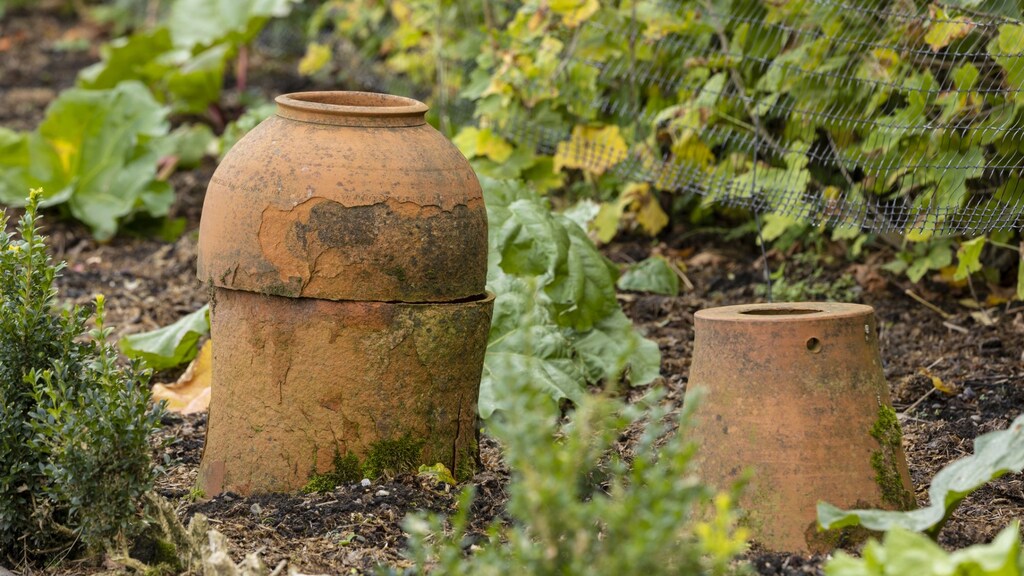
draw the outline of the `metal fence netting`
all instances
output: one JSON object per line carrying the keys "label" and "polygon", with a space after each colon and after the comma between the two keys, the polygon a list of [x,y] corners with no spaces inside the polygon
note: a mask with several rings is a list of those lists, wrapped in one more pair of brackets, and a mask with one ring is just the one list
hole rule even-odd
{"label": "metal fence netting", "polygon": [[[634,20],[621,25],[592,18],[565,32],[554,75],[534,80],[537,91],[586,83],[588,98],[573,102],[574,122],[519,105],[498,128],[506,138],[555,156],[556,164],[607,169],[627,180],[650,182],[659,189],[693,193],[715,202],[806,221],[878,232],[978,233],[1024,226],[1024,118],[1024,30],[1020,3],[963,0],[957,3],[805,1],[782,2],[659,0],[633,3]],[[591,40],[609,35],[627,35],[630,49],[611,56],[598,51]],[[639,146],[623,147],[621,136],[626,130]],[[656,32],[642,11],[657,11]]]}

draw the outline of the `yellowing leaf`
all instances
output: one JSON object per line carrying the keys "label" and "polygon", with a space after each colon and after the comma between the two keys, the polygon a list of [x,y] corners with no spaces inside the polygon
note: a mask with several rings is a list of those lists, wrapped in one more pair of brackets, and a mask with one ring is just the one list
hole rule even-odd
{"label": "yellowing leaf", "polygon": [[672,151],[674,156],[674,160],[680,163],[691,165],[708,172],[715,162],[715,157],[712,151],[701,141],[695,138],[690,138],[672,145]]}
{"label": "yellowing leaf", "polygon": [[620,202],[612,202],[610,203],[602,203],[598,212],[591,225],[598,239],[601,243],[608,243],[614,238],[618,230],[619,224],[624,211],[624,205]]}
{"label": "yellowing leaf", "polygon": [[940,378],[931,373],[927,368],[920,368],[918,372],[931,380],[933,387],[943,393],[950,396],[958,394],[958,392],[955,386],[948,385]]}
{"label": "yellowing leaf", "polygon": [[59,140],[52,140],[51,144],[56,152],[64,172],[68,174],[71,170],[71,158],[79,153],[79,145],[73,142],[57,139]]}
{"label": "yellowing leaf", "polygon": [[600,9],[600,4],[598,0],[552,0],[549,6],[552,11],[562,17],[562,22],[566,27],[573,28],[584,22]]}
{"label": "yellowing leaf", "polygon": [[981,253],[987,240],[987,236],[981,236],[969,241],[962,242],[957,252],[958,264],[954,276],[954,280],[965,280],[972,274],[982,269],[982,264],[980,260]]}
{"label": "yellowing leaf", "polygon": [[400,22],[404,22],[408,20],[412,12],[409,6],[404,2],[397,0],[392,0],[390,3],[391,12],[396,21]]}
{"label": "yellowing leaf", "polygon": [[554,159],[554,171],[559,172],[566,168],[582,169],[598,176],[627,157],[628,148],[618,126],[614,125],[599,127],[576,125],[569,140],[558,143]]}
{"label": "yellowing leaf", "polygon": [[871,50],[872,54],[880,65],[885,68],[888,69],[894,68],[900,61],[899,54],[894,50],[887,48],[878,48]]}
{"label": "yellowing leaf", "polygon": [[636,212],[635,220],[648,235],[655,236],[668,224],[669,218],[662,209],[656,197],[652,194],[650,185],[646,183],[631,183],[623,192],[623,198],[630,198],[630,208]]}
{"label": "yellowing leaf", "polygon": [[206,411],[209,407],[211,387],[212,369],[212,340],[207,340],[200,352],[177,382],[171,385],[154,384],[152,391],[154,401],[166,400],[168,411],[186,414]]}
{"label": "yellowing leaf", "polygon": [[476,155],[485,156],[493,161],[501,163],[509,159],[513,152],[513,147],[503,138],[495,134],[489,129],[480,129],[476,134],[476,142],[475,151]]}
{"label": "yellowing leaf", "polygon": [[418,467],[418,476],[424,477],[453,486],[457,483],[450,470],[442,463],[437,463],[432,466],[422,465]]}
{"label": "yellowing leaf", "polygon": [[326,45],[313,42],[308,45],[305,54],[298,64],[298,72],[302,75],[307,76],[312,75],[321,70],[331,61],[331,49]]}
{"label": "yellowing leaf", "polygon": [[976,25],[963,16],[954,16],[946,12],[940,7],[933,5],[929,8],[931,16],[934,20],[925,37],[925,42],[935,51],[941,50],[955,40],[964,37],[972,31]]}
{"label": "yellowing leaf", "polygon": [[1018,276],[1016,294],[1018,300],[1024,300],[1024,241],[1019,245],[1020,253],[1018,264]]}

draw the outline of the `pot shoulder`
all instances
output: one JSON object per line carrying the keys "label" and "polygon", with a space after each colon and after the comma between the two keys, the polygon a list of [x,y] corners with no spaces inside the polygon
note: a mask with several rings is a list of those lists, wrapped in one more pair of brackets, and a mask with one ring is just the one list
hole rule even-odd
{"label": "pot shoulder", "polygon": [[217,168],[206,194],[200,231],[198,274],[203,281],[221,287],[282,296],[319,298],[331,300],[445,301],[472,297],[483,293],[486,276],[487,238],[486,213],[479,184],[467,161],[451,143],[429,125],[397,127],[352,127],[299,122],[275,116],[264,122],[237,143]]}

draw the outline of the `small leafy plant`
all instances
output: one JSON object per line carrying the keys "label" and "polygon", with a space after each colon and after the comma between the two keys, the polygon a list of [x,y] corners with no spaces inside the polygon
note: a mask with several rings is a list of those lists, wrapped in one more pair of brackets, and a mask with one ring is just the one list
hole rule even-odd
{"label": "small leafy plant", "polygon": [[1019,524],[1015,523],[1005,529],[989,544],[979,544],[949,553],[925,536],[899,528],[889,531],[881,542],[872,539],[865,547],[860,559],[840,551],[824,568],[825,576],[901,576],[911,574],[918,576],[970,575],[975,576],[1018,576],[1024,572],[1024,557],[1021,553]]}
{"label": "small leafy plant", "polygon": [[[724,574],[733,570],[733,557],[745,549],[745,530],[736,527],[735,491],[716,493],[692,474],[690,466],[696,447],[679,432],[669,432],[672,419],[654,402],[626,406],[610,397],[589,395],[582,399],[568,423],[560,429],[558,408],[527,378],[518,379],[520,387],[510,398],[513,410],[499,412],[488,423],[488,429],[502,444],[505,459],[512,472],[505,518],[493,521],[486,541],[465,551],[473,492],[464,493],[449,532],[440,517],[411,516],[405,523],[409,538],[409,558],[415,563],[414,574],[477,575],[522,574],[545,575],[569,574],[612,575]],[[629,456],[615,452],[616,442],[629,429],[640,430],[639,440]]]}
{"label": "small leafy plant", "polygon": [[[61,309],[54,283],[64,264],[53,264],[37,227],[41,191],[34,189],[14,235],[0,232],[0,559],[42,559],[74,550],[80,543],[95,551],[117,539],[132,536],[140,526],[141,497],[150,489],[156,472],[150,457],[149,437],[159,424],[163,406],[149,403],[148,374],[133,363],[127,367],[118,366],[116,349],[107,340],[112,329],[104,324],[104,298],[97,295],[95,312],[79,307]],[[6,214],[0,216],[0,230],[6,229]],[[86,327],[94,319],[95,328]]]}

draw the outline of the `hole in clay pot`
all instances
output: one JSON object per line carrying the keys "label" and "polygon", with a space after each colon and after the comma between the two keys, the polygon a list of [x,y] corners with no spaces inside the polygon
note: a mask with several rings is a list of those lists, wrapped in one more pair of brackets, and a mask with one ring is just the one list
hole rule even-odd
{"label": "hole in clay pot", "polygon": [[740,313],[745,315],[766,316],[775,316],[798,315],[818,313],[822,312],[821,310],[811,309],[783,308],[779,308],[777,309],[753,309],[740,312]]}
{"label": "hole in clay pot", "polygon": [[811,337],[806,342],[806,346],[808,350],[812,353],[818,353],[821,351],[822,345],[820,340],[814,337]]}

